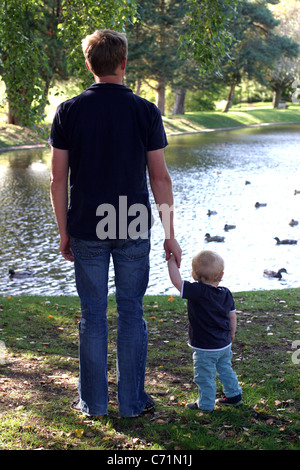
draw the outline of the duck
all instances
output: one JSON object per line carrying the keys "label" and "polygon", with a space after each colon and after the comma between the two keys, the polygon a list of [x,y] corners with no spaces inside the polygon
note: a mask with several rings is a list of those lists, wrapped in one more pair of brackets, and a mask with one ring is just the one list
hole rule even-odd
{"label": "duck", "polygon": [[236,228],[236,225],[233,225],[225,224],[224,229],[226,231],[231,230]]}
{"label": "duck", "polygon": [[280,280],[282,278],[282,274],[280,273],[287,273],[287,272],[285,268],[282,268],[277,271],[278,272],[274,271],[265,269],[263,275],[264,273],[264,277],[274,278],[278,278]]}
{"label": "duck", "polygon": [[298,225],[298,221],[297,221],[293,219],[291,219],[291,221],[289,223],[290,226],[294,226]]}
{"label": "duck", "polygon": [[277,243],[276,243],[277,245],[282,244],[286,245],[287,244],[297,244],[297,240],[293,240],[289,239],[280,240],[278,237],[274,237],[274,239],[275,239]]}
{"label": "duck", "polygon": [[16,271],[13,269],[9,269],[9,277],[11,278],[15,278],[22,279],[33,275],[33,271],[27,270],[20,271]]}
{"label": "duck", "polygon": [[213,210],[208,210],[207,215],[209,216],[218,214],[217,213],[217,212]]}
{"label": "duck", "polygon": [[247,185],[251,184],[251,182],[247,180],[245,181],[245,185]]}
{"label": "duck", "polygon": [[219,242],[224,242],[225,238],[226,237],[218,236],[210,236],[210,234],[208,233],[206,233],[205,236],[206,241],[209,242],[214,242],[212,241]]}
{"label": "duck", "polygon": [[256,208],[268,206],[267,205],[266,203],[262,203],[256,202],[255,205]]}

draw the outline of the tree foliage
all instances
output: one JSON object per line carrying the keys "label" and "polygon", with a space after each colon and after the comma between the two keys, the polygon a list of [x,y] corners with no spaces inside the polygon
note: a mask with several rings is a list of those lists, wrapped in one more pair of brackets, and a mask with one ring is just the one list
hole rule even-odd
{"label": "tree foliage", "polygon": [[300,35],[299,29],[300,13],[300,4],[299,0],[282,0],[279,4],[272,7],[271,9],[275,17],[280,19],[280,24],[276,27],[275,31],[278,36],[284,36],[293,41],[291,47],[289,47],[289,53],[281,56],[274,62],[274,66],[265,71],[264,76],[268,86],[273,92],[273,106],[278,107],[281,98],[287,98],[289,93],[293,91],[291,87],[295,80],[300,78],[300,72],[299,53]]}
{"label": "tree foliage", "polygon": [[[230,88],[229,94],[225,110],[227,112],[233,100],[235,87],[241,83],[243,77],[245,76],[249,79],[253,79],[264,85],[267,84],[265,77],[266,70],[272,69],[275,60],[283,56],[294,56],[298,54],[298,46],[288,36],[280,36],[275,33],[275,28],[281,23],[274,16],[268,7],[269,2],[265,0],[247,1],[238,0],[235,12],[230,21],[230,30],[233,31],[233,38],[229,51],[230,61],[227,60],[222,67],[222,79]],[[278,3],[278,0],[273,0],[272,3]]]}
{"label": "tree foliage", "polygon": [[189,33],[182,38],[182,45],[185,52],[189,53],[191,52],[203,71],[213,71],[218,72],[223,58],[227,55],[229,46],[232,40],[233,32],[230,27],[230,21],[234,14],[238,0],[186,0],[189,7],[189,24],[190,28]]}
{"label": "tree foliage", "polygon": [[84,87],[90,85],[92,77],[85,67],[81,47],[82,38],[99,28],[113,29],[126,32],[129,40],[129,59],[126,78],[129,85],[141,79],[155,81],[158,97],[158,106],[164,111],[163,99],[166,86],[170,85],[179,102],[183,103],[186,89],[204,88],[219,77],[233,92],[244,76],[272,87],[276,80],[282,87],[286,82],[287,75],[292,76],[298,49],[293,41],[282,31],[278,32],[279,23],[268,7],[279,4],[279,0],[154,0],[24,0],[0,0],[0,75],[5,83],[9,112],[9,122],[29,126],[42,121],[49,88],[55,78],[63,79],[72,76],[79,78]]}
{"label": "tree foliage", "polygon": [[121,32],[125,32],[126,27],[135,21],[136,5],[136,0],[106,0],[105,2],[100,0],[62,0],[61,21],[58,27],[60,32],[59,35],[62,39],[68,55],[69,72],[73,75],[83,79],[83,86],[90,84],[91,78],[91,74],[87,72],[84,63],[81,46],[81,40],[87,35],[98,29],[114,29]]}
{"label": "tree foliage", "polygon": [[57,74],[61,77],[66,77],[68,64],[68,70],[75,74],[83,76],[85,68],[81,48],[81,40],[84,36],[101,27],[123,30],[126,24],[135,13],[135,0],[108,0],[104,2],[100,0],[43,0],[1,0],[0,5],[0,74],[6,86],[6,91],[9,108],[9,114],[8,119],[10,123],[28,126],[41,122],[45,105],[47,101],[47,92],[52,78]]}
{"label": "tree foliage", "polygon": [[141,79],[146,80],[148,84],[150,80],[155,81],[156,85],[150,85],[157,91],[157,104],[164,115],[164,103],[165,89],[168,84],[172,84],[176,73],[181,67],[185,61],[179,54],[180,43],[179,39],[180,35],[184,33],[185,25],[185,17],[187,10],[186,2],[182,2],[177,0],[149,0],[146,2],[143,0],[139,0],[137,12],[138,14],[138,22],[128,28],[129,52],[127,71],[127,76],[128,80],[132,81]]}
{"label": "tree foliage", "polygon": [[44,106],[45,97],[43,91],[43,85],[41,71],[45,72],[47,68],[47,57],[38,31],[35,25],[40,22],[43,15],[40,2],[32,0],[25,0],[21,2],[14,0],[6,0],[0,4],[0,22],[1,26],[0,43],[0,73],[2,78],[5,83],[9,106],[9,118],[12,124],[17,124],[28,125],[36,121],[39,115],[39,109]]}

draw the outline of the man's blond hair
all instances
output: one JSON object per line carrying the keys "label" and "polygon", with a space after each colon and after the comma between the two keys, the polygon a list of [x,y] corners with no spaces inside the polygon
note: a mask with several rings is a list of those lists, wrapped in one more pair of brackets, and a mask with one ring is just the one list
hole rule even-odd
{"label": "man's blond hair", "polygon": [[82,48],[85,59],[92,73],[99,77],[110,75],[114,75],[117,68],[121,63],[123,59],[127,57],[128,46],[125,34],[110,30],[97,30],[92,34],[85,37],[82,41]]}
{"label": "man's blond hair", "polygon": [[212,251],[208,250],[204,250],[199,253],[195,255],[192,261],[192,267],[193,277],[198,281],[202,281],[207,283],[214,282],[218,282],[224,271],[224,261],[222,257],[216,253]]}

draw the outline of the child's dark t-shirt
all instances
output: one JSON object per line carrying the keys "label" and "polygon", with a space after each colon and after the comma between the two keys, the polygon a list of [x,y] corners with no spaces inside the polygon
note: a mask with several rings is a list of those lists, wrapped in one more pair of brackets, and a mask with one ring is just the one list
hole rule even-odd
{"label": "child's dark t-shirt", "polygon": [[230,291],[225,287],[216,287],[200,282],[193,282],[183,281],[181,297],[188,300],[189,336],[189,342],[190,346],[201,349],[221,349],[227,346],[231,343],[230,330],[230,322],[229,313],[235,311],[235,305],[233,297]]}

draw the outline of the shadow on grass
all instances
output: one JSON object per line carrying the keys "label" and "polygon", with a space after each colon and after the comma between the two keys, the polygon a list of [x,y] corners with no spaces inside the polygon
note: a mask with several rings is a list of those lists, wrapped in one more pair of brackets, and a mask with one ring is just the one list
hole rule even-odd
{"label": "shadow on grass", "polygon": [[[110,400],[109,405],[109,415],[101,420],[94,420],[70,410],[70,404],[77,392],[78,362],[78,339],[79,303],[77,298],[50,298],[46,300],[32,298],[0,299],[1,337],[8,349],[7,363],[0,366],[0,404],[1,416],[0,431],[2,448],[19,449],[106,450],[132,450],[271,449],[294,449],[297,444],[296,417],[297,410],[295,393],[298,376],[286,356],[287,340],[294,326],[292,314],[281,317],[279,312],[250,312],[248,305],[253,304],[252,294],[248,304],[247,294],[237,300],[238,308],[245,308],[238,313],[239,333],[234,345],[234,368],[238,374],[244,391],[244,406],[238,409],[217,407],[213,413],[194,412],[185,408],[185,403],[196,399],[197,391],[193,378],[191,350],[187,345],[187,324],[185,303],[180,299],[173,300],[163,296],[145,299],[145,317],[148,323],[149,339],[148,365],[146,376],[146,390],[154,397],[157,406],[155,412],[135,419],[121,418],[118,413],[115,357],[116,339],[116,308],[113,300],[109,299],[108,318],[110,332],[108,370]],[[268,336],[264,333],[271,322],[274,336]],[[286,294],[287,303],[296,297]],[[272,300],[269,305],[279,308]],[[218,384],[218,397],[222,394]],[[261,293],[256,296],[261,300]]]}

